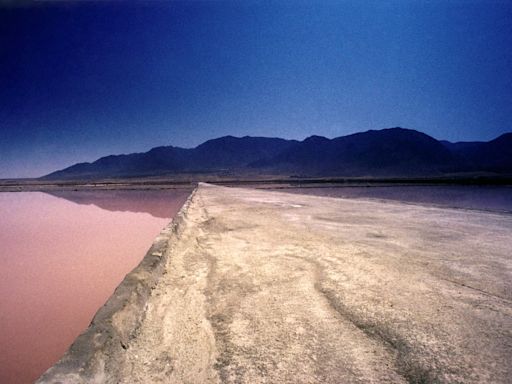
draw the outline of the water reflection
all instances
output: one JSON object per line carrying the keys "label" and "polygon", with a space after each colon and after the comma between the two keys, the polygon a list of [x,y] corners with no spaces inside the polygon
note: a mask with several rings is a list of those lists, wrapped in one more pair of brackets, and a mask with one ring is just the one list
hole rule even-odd
{"label": "water reflection", "polygon": [[0,193],[0,348],[0,383],[30,383],[58,360],[76,337],[87,327],[96,311],[108,298],[127,273],[137,265],[158,233],[177,212],[187,197],[187,192],[146,193],[141,191],[122,193],[107,191],[98,193],[69,192],[58,197],[39,192],[11,193]]}
{"label": "water reflection", "polygon": [[279,191],[320,196],[348,198],[359,198],[382,199],[392,200],[424,205],[430,205],[453,208],[471,209],[484,210],[498,212],[512,212],[512,187],[508,186],[372,186],[370,187],[358,187],[288,188],[278,189]]}
{"label": "water reflection", "polygon": [[182,206],[183,202],[191,194],[191,189],[169,189],[165,190],[113,190],[109,191],[103,190],[63,191],[45,192],[51,195],[68,200],[77,204],[88,205],[93,205],[106,210],[114,212],[145,212],[157,218],[170,218]]}

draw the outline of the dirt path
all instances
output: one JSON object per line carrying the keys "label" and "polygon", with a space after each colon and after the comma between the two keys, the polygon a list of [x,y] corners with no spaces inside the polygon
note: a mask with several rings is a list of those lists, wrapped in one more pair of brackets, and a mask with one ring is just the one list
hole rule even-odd
{"label": "dirt path", "polygon": [[169,252],[164,272],[148,299],[143,322],[124,345],[111,353],[117,356],[115,375],[106,361],[104,383],[347,383],[390,382],[508,383],[512,378],[512,216],[469,211],[432,208],[393,203],[324,198],[274,192],[216,187],[202,184],[189,204],[179,240]]}

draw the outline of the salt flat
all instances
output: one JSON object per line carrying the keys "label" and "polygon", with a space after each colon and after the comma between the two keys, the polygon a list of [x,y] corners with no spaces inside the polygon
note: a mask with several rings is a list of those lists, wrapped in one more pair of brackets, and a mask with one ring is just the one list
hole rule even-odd
{"label": "salt flat", "polygon": [[64,358],[41,378],[39,382],[174,383],[415,383],[419,382],[472,383],[480,382],[509,383],[512,377],[512,215],[411,205],[401,203],[329,198],[201,184],[185,207],[175,229],[163,233],[145,261],[152,275],[136,270],[126,278],[139,284],[132,293],[129,283],[120,288],[97,316],[91,327],[75,344]]}

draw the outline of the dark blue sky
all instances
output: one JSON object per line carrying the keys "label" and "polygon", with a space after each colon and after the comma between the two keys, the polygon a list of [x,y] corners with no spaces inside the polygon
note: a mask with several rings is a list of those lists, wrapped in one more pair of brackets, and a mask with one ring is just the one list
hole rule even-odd
{"label": "dark blue sky", "polygon": [[147,150],[158,145],[194,146],[208,139],[228,134],[269,136],[302,139],[312,134],[334,137],[365,130],[399,126],[417,129],[440,139],[459,140],[488,140],[512,129],[512,9],[509,1],[441,1],[265,2],[172,2],[50,3],[34,6],[0,8],[0,177],[23,177],[38,176],[79,161],[91,161],[103,155]]}

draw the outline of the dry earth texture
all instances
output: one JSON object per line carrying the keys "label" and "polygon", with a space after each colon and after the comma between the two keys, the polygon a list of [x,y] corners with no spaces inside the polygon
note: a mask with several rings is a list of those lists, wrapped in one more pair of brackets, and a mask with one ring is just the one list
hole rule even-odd
{"label": "dry earth texture", "polygon": [[[63,359],[40,379],[41,383],[71,382],[82,383],[475,383],[512,383],[512,215],[445,209],[388,202],[339,199],[245,189],[229,188],[200,184],[172,228],[160,237],[160,248],[154,246],[146,258],[153,257],[149,274],[138,282],[138,296],[119,289],[100,312],[88,331],[80,337]],[[124,293],[126,297],[115,306],[111,302]],[[140,266],[127,279],[140,273]]]}

